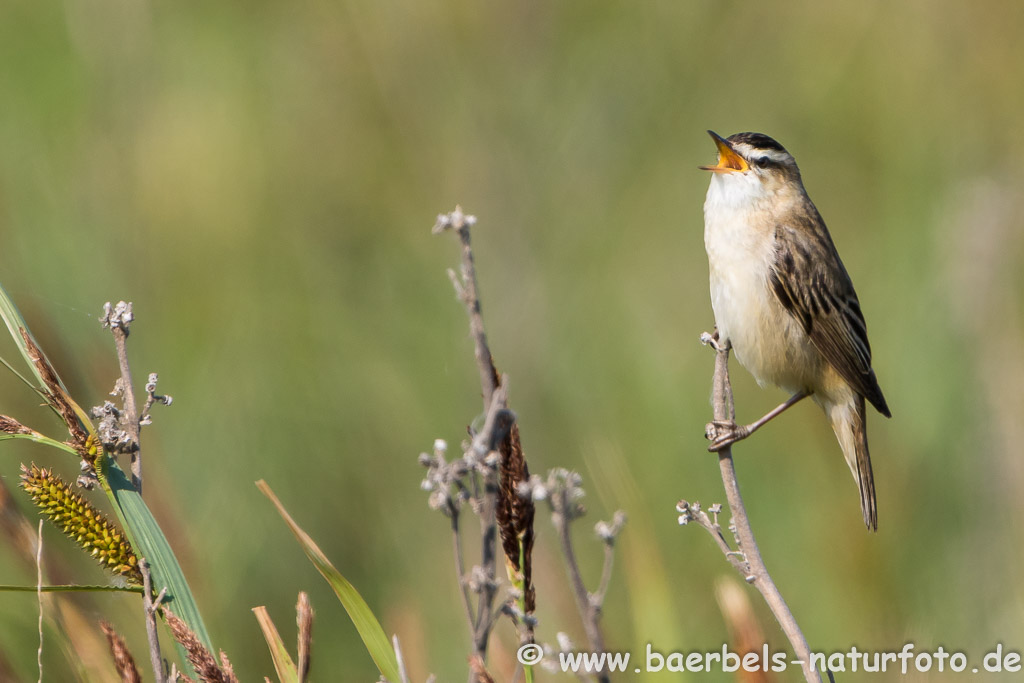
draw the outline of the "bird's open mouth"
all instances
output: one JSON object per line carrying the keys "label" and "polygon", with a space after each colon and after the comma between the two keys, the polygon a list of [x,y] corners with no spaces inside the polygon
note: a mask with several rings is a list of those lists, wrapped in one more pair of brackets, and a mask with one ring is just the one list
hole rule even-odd
{"label": "bird's open mouth", "polygon": [[723,138],[714,132],[709,130],[709,134],[715,142],[719,153],[719,163],[715,166],[700,166],[699,169],[719,173],[743,172],[747,170],[749,166],[745,159],[735,152],[727,140]]}

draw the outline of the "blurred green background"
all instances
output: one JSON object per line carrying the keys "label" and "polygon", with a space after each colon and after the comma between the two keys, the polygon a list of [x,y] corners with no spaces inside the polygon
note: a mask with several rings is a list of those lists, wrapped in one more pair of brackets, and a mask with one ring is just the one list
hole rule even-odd
{"label": "blurred green background", "polygon": [[[965,651],[974,665],[997,643],[1024,649],[1020,530],[1024,527],[1024,228],[1023,4],[1014,2],[769,2],[519,3],[374,1],[41,3],[13,0],[0,5],[0,276],[82,405],[101,403],[117,375],[111,341],[96,322],[104,300],[132,299],[137,313],[129,348],[139,386],[151,370],[175,400],[144,433],[147,497],[185,564],[212,635],[245,681],[274,673],[251,608],[264,603],[292,643],[296,593],[307,589],[317,611],[313,669],[317,681],[374,680],[375,671],[346,615],[252,482],[263,477],[402,641],[415,680],[464,681],[469,644],[452,572],[447,521],[428,510],[416,456],[441,437],[456,447],[482,406],[465,317],[444,272],[459,261],[454,237],[429,235],[435,216],[460,204],[480,219],[474,235],[486,323],[498,366],[508,374],[531,470],[567,466],[583,473],[589,516],[575,526],[577,552],[594,588],[602,554],[591,525],[622,507],[629,515],[603,620],[609,647],[632,652],[716,649],[729,637],[711,588],[731,568],[701,529],[676,525],[676,500],[724,501],[715,458],[703,450],[713,356],[696,339],[712,326],[701,208],[715,149],[704,130],[767,132],[790,149],[856,283],[893,420],[869,417],[880,513],[879,534],[864,531],[854,484],[827,423],[812,404],[801,405],[736,450],[738,473],[766,561],[815,650],[934,648]],[[560,630],[583,642],[547,513],[537,515],[538,638],[552,643]],[[36,680],[36,597],[5,594],[0,600],[0,651],[14,680]],[[111,618],[144,663],[144,636],[136,599],[75,598],[89,619]],[[13,377],[0,375],[0,411],[59,437],[61,427]],[[100,571],[48,527],[45,562],[83,583],[104,581]],[[13,488],[20,461],[57,464],[73,478],[76,464],[47,449],[2,445],[0,475]],[[739,419],[753,419],[782,399],[781,391],[761,389],[733,364]],[[512,671],[516,636],[504,621],[493,639],[490,666],[500,681]],[[34,583],[34,569],[0,547],[0,583]],[[43,653],[49,681],[71,676],[56,635]],[[756,610],[777,649],[786,643],[751,589]],[[732,680],[719,672],[689,680]]]}

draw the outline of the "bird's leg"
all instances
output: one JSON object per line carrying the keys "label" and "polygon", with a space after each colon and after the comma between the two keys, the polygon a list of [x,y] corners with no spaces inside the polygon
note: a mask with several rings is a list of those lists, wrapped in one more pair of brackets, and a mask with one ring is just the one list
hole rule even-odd
{"label": "bird's leg", "polygon": [[706,438],[710,440],[712,444],[707,448],[711,452],[717,452],[734,443],[748,437],[759,428],[811,394],[806,391],[800,391],[753,423],[743,426],[738,426],[732,421],[714,421],[707,424],[705,434]]}

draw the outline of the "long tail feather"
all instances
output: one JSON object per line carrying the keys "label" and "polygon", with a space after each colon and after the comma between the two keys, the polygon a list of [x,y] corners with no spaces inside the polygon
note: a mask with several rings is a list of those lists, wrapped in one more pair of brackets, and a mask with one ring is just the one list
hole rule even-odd
{"label": "long tail feather", "polygon": [[856,418],[853,427],[856,451],[856,459],[862,511],[865,523],[869,530],[877,530],[877,509],[876,496],[866,430],[866,414],[864,398],[860,398]]}
{"label": "long tail feather", "polygon": [[827,409],[833,429],[841,446],[848,465],[859,488],[860,500],[864,522],[868,529],[873,531],[877,530],[877,509],[876,496],[866,430],[866,404],[863,396],[857,396],[853,403],[842,405],[831,405]]}

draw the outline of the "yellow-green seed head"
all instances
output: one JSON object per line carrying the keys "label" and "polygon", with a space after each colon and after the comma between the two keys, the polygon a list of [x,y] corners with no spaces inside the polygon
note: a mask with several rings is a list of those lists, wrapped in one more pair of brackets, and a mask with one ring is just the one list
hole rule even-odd
{"label": "yellow-green seed head", "polygon": [[137,557],[121,532],[99,511],[73,490],[71,486],[47,469],[33,465],[29,469],[23,465],[20,486],[29,495],[40,510],[65,534],[74,540],[80,547],[99,561],[105,568],[133,583],[142,583]]}

